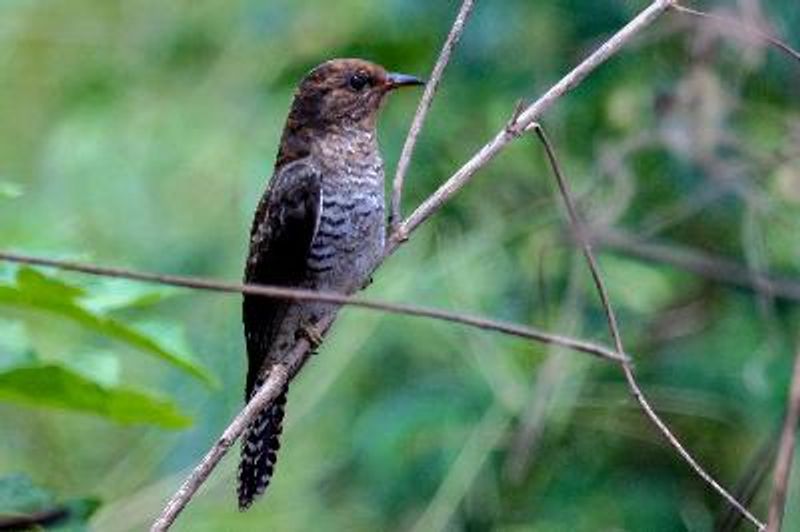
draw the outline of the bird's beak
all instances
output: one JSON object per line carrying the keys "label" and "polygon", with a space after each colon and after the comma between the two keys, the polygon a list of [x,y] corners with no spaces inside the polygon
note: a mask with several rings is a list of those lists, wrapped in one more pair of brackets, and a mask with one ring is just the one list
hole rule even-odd
{"label": "bird's beak", "polygon": [[387,75],[387,82],[386,86],[387,90],[394,90],[394,89],[406,86],[413,86],[424,85],[426,82],[414,76],[392,72]]}

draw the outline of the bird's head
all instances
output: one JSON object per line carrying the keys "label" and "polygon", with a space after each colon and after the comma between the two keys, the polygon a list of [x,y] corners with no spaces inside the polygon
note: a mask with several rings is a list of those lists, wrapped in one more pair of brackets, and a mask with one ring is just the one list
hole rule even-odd
{"label": "bird's head", "polygon": [[419,79],[409,75],[387,72],[382,66],[360,59],[333,59],[314,68],[302,81],[296,91],[289,118],[290,123],[296,127],[325,130],[334,127],[357,127],[367,129],[374,129],[378,110],[387,94],[397,88],[425,84]]}

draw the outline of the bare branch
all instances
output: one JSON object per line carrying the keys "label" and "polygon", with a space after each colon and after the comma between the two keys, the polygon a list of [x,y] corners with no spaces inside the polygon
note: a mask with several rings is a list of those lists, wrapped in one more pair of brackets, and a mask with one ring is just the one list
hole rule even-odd
{"label": "bare branch", "polygon": [[[584,224],[575,206],[572,193],[549,140],[543,128],[538,123],[533,128],[544,147],[549,162],[557,182],[560,193],[566,207],[571,227],[580,244],[607,318],[609,330],[618,353],[624,353],[624,347],[616,316],[611,305],[607,289],[600,273],[600,269],[587,236]],[[659,430],[672,447],[681,455],[684,460],[699,476],[760,530],[764,530],[764,525],[742,505],[704,469],[686,449],[654,410],[638,385],[631,362],[627,360],[620,363],[630,391],[648,418]]]}
{"label": "bare branch", "polygon": [[441,208],[443,204],[464,187],[474,174],[489,162],[513,140],[523,133],[528,127],[561,98],[577,86],[593,71],[618,52],[640,32],[646,28],[668,9],[674,0],[656,0],[547,91],[544,95],[530,105],[511,123],[500,131],[414,211],[398,228],[387,245],[392,250],[401,244],[405,237]]}
{"label": "bare branch", "polygon": [[547,333],[527,326],[460,313],[412,305],[389,303],[353,297],[333,292],[307,290],[265,285],[240,284],[193,277],[155,274],[67,261],[34,257],[14,253],[0,252],[0,261],[4,261],[42,266],[106,277],[122,278],[152,283],[209,291],[252,295],[282,299],[318,301],[359,307],[382,312],[427,318],[456,323],[527,339],[547,344],[557,345],[602,358],[619,362],[623,359],[615,351],[593,343],[560,335]]}
{"label": "bare branch", "polygon": [[788,486],[795,448],[796,435],[800,413],[800,351],[798,351],[795,360],[786,416],[784,422],[773,475],[773,489],[770,504],[767,532],[778,532],[781,528],[781,524],[783,517],[788,490]]}
{"label": "bare branch", "polygon": [[[194,469],[168,503],[160,516],[151,527],[151,532],[160,532],[168,530],[188,502],[214,469],[217,464],[239,437],[255,416],[270,404],[281,392],[290,378],[290,371],[282,364],[272,366],[267,380],[254,396],[238,414],[225,430],[219,439]],[[307,345],[303,342],[299,342],[295,348],[293,354],[300,350],[307,351]]]}
{"label": "bare branch", "polygon": [[800,53],[784,42],[764,32],[733,18],[701,11],[684,6],[676,2],[671,6],[675,11],[710,21],[722,30],[728,33],[738,36],[747,36],[753,39],[765,42],[788,55],[788,56],[800,62]]}
{"label": "bare branch", "polygon": [[779,299],[794,301],[800,301],[800,281],[787,277],[783,277],[767,272],[750,270],[745,266],[734,261],[685,246],[661,243],[645,240],[635,235],[631,235],[623,231],[604,229],[590,230],[590,240],[599,247],[620,252],[626,255],[657,263],[666,264],[718,282],[732,285],[754,291],[764,291]]}
{"label": "bare branch", "polygon": [[394,231],[396,225],[402,218],[402,195],[405,176],[408,170],[418,137],[450,57],[462,34],[467,20],[474,6],[474,0],[464,0],[443,46],[436,63],[427,82],[400,155],[393,183],[393,188],[390,207],[389,222],[390,233]]}
{"label": "bare branch", "polygon": [[[778,442],[781,426],[767,435],[749,460],[743,472],[733,488],[734,496],[747,506],[753,503],[768,475],[777,452]],[[738,529],[743,518],[734,508],[727,506],[723,512],[719,512],[712,527],[715,532],[733,532]]]}

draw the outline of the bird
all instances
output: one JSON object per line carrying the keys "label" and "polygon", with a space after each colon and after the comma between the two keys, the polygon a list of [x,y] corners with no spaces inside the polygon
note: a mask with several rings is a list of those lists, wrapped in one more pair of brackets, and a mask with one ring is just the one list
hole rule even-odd
{"label": "bird", "polygon": [[[281,138],[272,176],[256,209],[251,228],[244,278],[246,284],[263,284],[352,294],[367,285],[383,251],[386,231],[383,164],[378,144],[376,124],[379,111],[388,94],[396,89],[425,84],[417,77],[388,71],[382,66],[362,59],[342,58],[329,60],[312,69],[297,86]],[[244,400],[248,402],[268,378],[271,366],[284,360],[300,338],[306,338],[315,350],[323,339],[317,323],[337,312],[338,305],[310,301],[270,299],[244,294],[242,312],[248,363]],[[265,491],[271,479],[278,455],[288,384],[271,404],[258,414],[244,432],[238,476],[238,505],[244,512]]]}

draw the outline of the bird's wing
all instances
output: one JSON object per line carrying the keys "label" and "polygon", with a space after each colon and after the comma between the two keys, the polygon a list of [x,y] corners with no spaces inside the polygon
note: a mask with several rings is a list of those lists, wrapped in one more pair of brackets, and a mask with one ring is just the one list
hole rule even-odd
{"label": "bird's wing", "polygon": [[[245,272],[245,282],[250,283],[286,286],[298,286],[306,277],[306,263],[311,244],[318,228],[322,206],[322,191],[320,173],[311,163],[300,160],[281,167],[273,177],[268,191],[259,204],[252,227],[249,254]],[[256,380],[291,301],[244,295],[243,318],[248,355],[248,370],[245,400],[249,399]]]}

